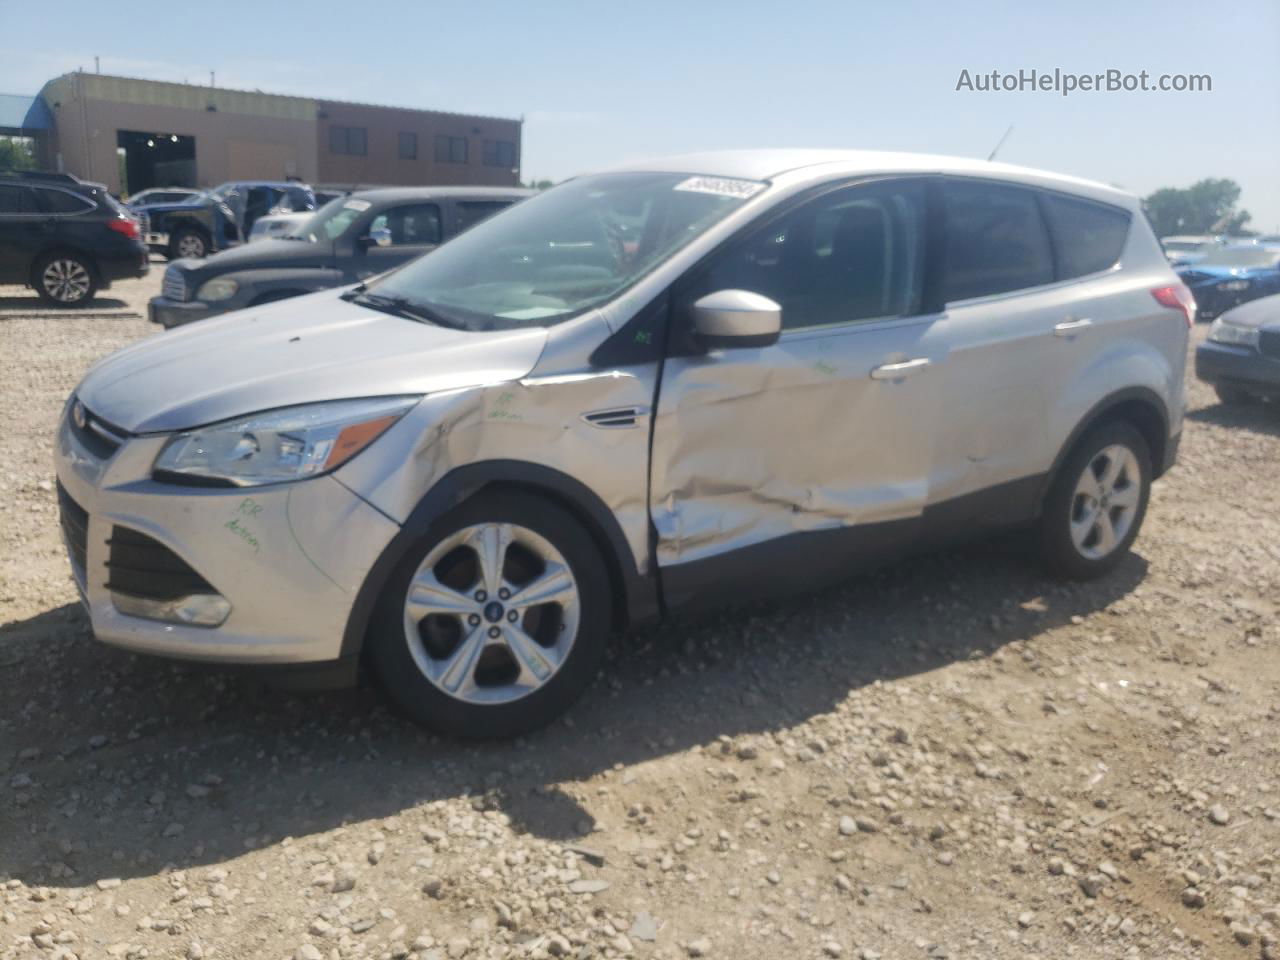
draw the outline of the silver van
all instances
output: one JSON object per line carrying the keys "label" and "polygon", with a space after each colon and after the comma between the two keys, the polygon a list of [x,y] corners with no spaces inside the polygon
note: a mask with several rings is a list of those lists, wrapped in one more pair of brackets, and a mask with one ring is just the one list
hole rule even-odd
{"label": "silver van", "polygon": [[1195,310],[1133,197],[1103,185],[996,163],[874,152],[755,151],[686,156],[577,178],[505,210],[430,254],[370,281],[223,316],[126,348],[93,367],[70,399],[56,438],[58,489],[71,566],[99,640],[136,651],[202,660],[311,667],[317,682],[351,678],[363,658],[402,709],[433,728],[469,736],[513,736],[547,722],[569,706],[594,676],[612,632],[685,605],[810,589],[909,550],[1013,525],[1032,525],[1048,569],[1069,578],[1099,577],[1121,560],[1141,528],[1151,484],[1173,464],[1181,432],[1188,330]]}

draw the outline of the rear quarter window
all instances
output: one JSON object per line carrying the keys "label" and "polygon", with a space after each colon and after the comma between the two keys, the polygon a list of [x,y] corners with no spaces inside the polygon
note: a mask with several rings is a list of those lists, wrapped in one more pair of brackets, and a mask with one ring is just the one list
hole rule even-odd
{"label": "rear quarter window", "polygon": [[78,214],[93,209],[94,204],[86,198],[62,190],[44,189],[38,190],[43,206],[46,211],[57,214]]}
{"label": "rear quarter window", "polygon": [[1058,194],[1044,193],[1042,197],[1047,221],[1053,241],[1058,279],[1069,279],[1106,270],[1115,265],[1119,259],[1129,232],[1131,217],[1128,212],[1113,206]]}
{"label": "rear quarter window", "polygon": [[944,297],[948,302],[998,294],[1048,284],[1055,280],[1055,270],[1052,251],[1035,193],[1030,189],[980,181],[949,180],[943,183],[943,206],[945,214],[945,234]]}

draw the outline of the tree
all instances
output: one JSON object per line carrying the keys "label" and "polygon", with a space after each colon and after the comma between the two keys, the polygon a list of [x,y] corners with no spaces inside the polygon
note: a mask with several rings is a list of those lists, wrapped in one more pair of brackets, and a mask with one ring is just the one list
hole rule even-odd
{"label": "tree", "polygon": [[541,191],[548,189],[554,185],[554,182],[548,179],[542,179],[535,181],[531,181],[523,185],[524,187]]}
{"label": "tree", "polygon": [[0,171],[30,170],[37,168],[32,142],[29,138],[9,137],[0,136]]}
{"label": "tree", "polygon": [[1144,199],[1143,205],[1157,235],[1162,237],[1175,234],[1242,233],[1244,226],[1252,217],[1247,211],[1235,209],[1242,189],[1234,180],[1206,178],[1186,188],[1162,188]]}

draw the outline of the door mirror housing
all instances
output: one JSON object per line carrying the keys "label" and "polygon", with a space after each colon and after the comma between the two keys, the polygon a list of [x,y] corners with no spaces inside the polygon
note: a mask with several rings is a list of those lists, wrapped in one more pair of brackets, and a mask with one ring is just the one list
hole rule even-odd
{"label": "door mirror housing", "polygon": [[376,247],[391,247],[392,237],[390,229],[385,227],[379,227],[370,230],[368,233],[360,237],[358,242],[361,247],[365,249]]}
{"label": "door mirror housing", "polygon": [[781,331],[782,309],[778,303],[760,294],[744,290],[726,289],[703,296],[691,305],[694,330],[701,342],[708,347],[757,347],[769,345],[777,341]]}

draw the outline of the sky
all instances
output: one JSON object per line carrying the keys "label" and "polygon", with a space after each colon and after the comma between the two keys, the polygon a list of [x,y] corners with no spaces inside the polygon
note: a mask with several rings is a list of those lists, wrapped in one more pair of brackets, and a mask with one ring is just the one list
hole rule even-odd
{"label": "sky", "polygon": [[[1111,183],[1138,194],[1214,176],[1237,180],[1254,229],[1280,233],[1280,0],[1124,0],[1084,0],[1052,5],[1025,0],[890,0],[874,3],[838,0],[576,2],[462,3],[404,0],[287,5],[226,0],[206,6],[135,0],[109,16],[103,0],[59,0],[56,31],[48,29],[48,7],[25,0],[0,0],[0,38],[22,38],[0,56],[0,92],[34,94],[47,78],[100,61],[103,73],[206,84],[213,69],[219,86],[524,118],[522,177],[553,180],[635,159],[706,149],[793,146],[903,150],[985,157],[1012,124],[998,159]],[[1056,69],[1072,73],[1209,74],[1209,92],[974,92],[956,89],[961,75]]]}

